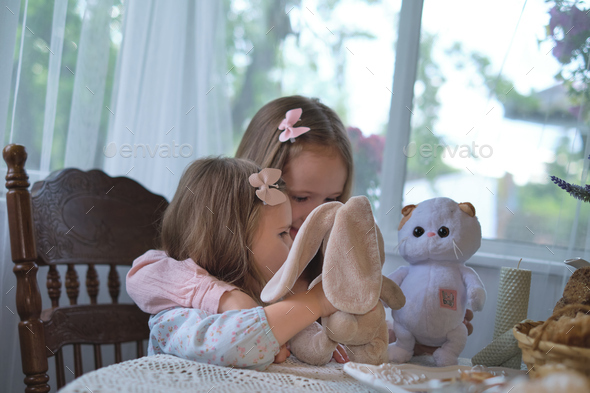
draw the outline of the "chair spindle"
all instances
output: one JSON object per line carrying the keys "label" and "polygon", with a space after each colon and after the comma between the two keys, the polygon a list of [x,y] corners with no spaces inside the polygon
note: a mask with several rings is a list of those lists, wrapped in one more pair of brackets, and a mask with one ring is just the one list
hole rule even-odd
{"label": "chair spindle", "polygon": [[57,388],[59,389],[65,385],[65,377],[62,348],[61,350],[60,348],[59,350],[55,352],[56,375]]}
{"label": "chair spindle", "polygon": [[66,279],[66,285],[65,283],[67,295],[70,301],[70,305],[77,305],[77,298],[79,294],[79,288],[80,284],[79,282],[78,275],[73,264],[67,264]]}
{"label": "chair spindle", "polygon": [[97,304],[97,298],[99,290],[99,285],[100,283],[97,272],[95,268],[94,264],[89,264],[86,277],[86,282],[87,292],[90,298],[90,303],[93,305]]}
{"label": "chair spindle", "polygon": [[143,343],[144,342],[140,340],[136,342],[137,346],[137,358],[140,358],[144,356]]}
{"label": "chair spindle", "polygon": [[48,290],[48,294],[51,300],[52,308],[59,307],[59,301],[61,294],[61,282],[60,275],[55,265],[51,264],[49,268],[47,275],[47,281],[46,285]]}
{"label": "chair spindle", "polygon": [[108,276],[108,286],[113,305],[118,303],[118,298],[120,291],[120,284],[119,275],[116,268],[116,264],[111,264]]}
{"label": "chair spindle", "polygon": [[102,368],[102,360],[101,345],[99,344],[94,344],[94,356],[95,366],[95,370],[97,370],[100,368]]}
{"label": "chair spindle", "polygon": [[119,363],[122,362],[121,343],[116,343],[114,344],[115,350],[115,363]]}
{"label": "chair spindle", "polygon": [[81,345],[79,344],[73,344],[74,362],[74,366],[75,376],[76,378],[82,375],[83,373],[82,357],[81,350]]}

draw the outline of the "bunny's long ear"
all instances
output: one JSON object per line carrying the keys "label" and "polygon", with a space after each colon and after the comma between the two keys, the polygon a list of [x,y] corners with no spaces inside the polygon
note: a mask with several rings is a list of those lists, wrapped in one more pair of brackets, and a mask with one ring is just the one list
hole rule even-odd
{"label": "bunny's long ear", "polygon": [[364,314],[371,310],[378,302],[381,290],[381,270],[382,266],[376,227],[369,200],[364,196],[352,197],[337,213],[325,253],[322,273],[323,289],[328,300],[339,310],[354,314]]}
{"label": "bunny's long ear", "polygon": [[287,260],[268,282],[261,292],[261,300],[267,303],[271,303],[275,302],[290,292],[297,279],[311,260],[316,254],[323,240],[328,238],[333,225],[337,211],[344,205],[340,202],[335,201],[323,204],[314,209],[308,216],[298,232],[288,256]]}

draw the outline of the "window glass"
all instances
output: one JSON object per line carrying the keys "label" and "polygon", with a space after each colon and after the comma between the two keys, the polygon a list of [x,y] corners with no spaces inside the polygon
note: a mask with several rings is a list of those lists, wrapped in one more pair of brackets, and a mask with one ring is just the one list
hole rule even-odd
{"label": "window glass", "polygon": [[[488,3],[465,1],[454,2],[452,8],[445,2],[426,0],[424,4],[418,76],[416,80],[410,144],[403,149],[408,158],[406,181],[404,188],[404,204],[414,203],[437,196],[448,196],[460,202],[469,201],[475,205],[482,227],[484,238],[546,245],[567,246],[571,244],[582,247],[587,232],[588,210],[580,209],[577,201],[550,181],[551,174],[580,185],[585,162],[584,151],[588,135],[587,111],[579,101],[587,93],[579,80],[573,84],[581,93],[572,93],[572,72],[581,67],[577,61],[564,65],[557,59],[564,49],[548,37],[552,2],[528,1],[523,9],[523,2],[502,0]],[[582,34],[590,34],[589,16],[584,14]],[[555,32],[557,39],[569,39],[557,26]],[[565,24],[570,23],[570,17],[565,14]]]}

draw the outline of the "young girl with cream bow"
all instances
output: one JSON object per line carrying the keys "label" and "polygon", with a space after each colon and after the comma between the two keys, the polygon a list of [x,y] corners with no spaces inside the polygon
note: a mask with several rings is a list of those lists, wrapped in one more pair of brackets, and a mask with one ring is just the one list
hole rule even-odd
{"label": "young girl with cream bow", "polygon": [[[280,170],[269,168],[262,170],[250,160],[226,158],[209,158],[194,161],[183,174],[174,197],[163,217],[161,239],[163,249],[170,257],[179,261],[194,260],[198,267],[217,277],[216,285],[220,288],[233,287],[262,304],[259,297],[263,286],[285,261],[292,243],[289,233],[292,224],[290,204],[285,194]],[[319,317],[329,315],[336,310],[325,298],[320,285],[307,293],[296,294],[283,301],[268,306],[212,313],[202,309],[177,307],[164,310],[150,317],[149,323],[150,331],[148,354],[172,354],[183,358],[220,365],[264,370],[272,362],[284,343]],[[179,286],[186,279],[179,277]]]}

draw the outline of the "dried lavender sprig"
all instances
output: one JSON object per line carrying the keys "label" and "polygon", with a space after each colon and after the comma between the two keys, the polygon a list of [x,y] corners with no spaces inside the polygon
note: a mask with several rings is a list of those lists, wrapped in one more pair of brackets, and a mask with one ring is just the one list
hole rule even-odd
{"label": "dried lavender sprig", "polygon": [[585,185],[584,187],[577,185],[569,183],[555,176],[551,176],[551,180],[557,185],[568,193],[575,198],[584,202],[590,203],[590,185]]}

